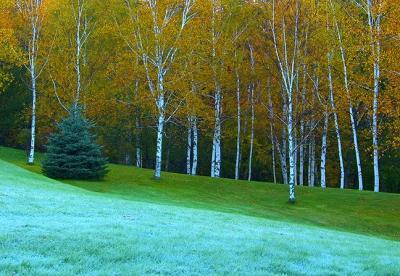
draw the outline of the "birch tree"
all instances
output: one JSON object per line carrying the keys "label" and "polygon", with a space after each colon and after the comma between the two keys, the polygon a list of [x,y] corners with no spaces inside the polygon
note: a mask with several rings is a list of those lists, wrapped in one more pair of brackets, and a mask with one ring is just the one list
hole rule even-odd
{"label": "birch tree", "polygon": [[76,77],[76,89],[73,104],[75,108],[78,106],[81,96],[82,88],[82,76],[81,67],[82,59],[84,54],[83,52],[84,50],[91,32],[89,26],[91,23],[91,19],[87,14],[87,9],[85,0],[73,0],[71,3],[73,12],[75,27],[75,61],[74,66]]}
{"label": "birch tree", "polygon": [[187,118],[188,122],[187,130],[187,134],[186,167],[186,173],[190,175],[196,175],[197,173],[198,155],[198,136],[197,117],[193,115],[189,115]]}
{"label": "birch tree", "polygon": [[335,101],[333,84],[332,75],[331,62],[333,54],[331,52],[329,53],[328,54],[328,74],[329,94],[330,102],[334,120],[336,137],[337,141],[338,152],[340,171],[340,188],[344,190],[344,179],[345,175],[344,166],[343,154],[340,129],[337,111]]}
{"label": "birch tree", "polygon": [[17,2],[17,6],[24,18],[29,23],[30,37],[25,46],[28,57],[28,64],[26,68],[30,76],[30,88],[32,96],[30,142],[28,160],[28,164],[34,164],[35,156],[36,128],[36,117],[37,109],[36,111],[37,99],[37,80],[45,68],[47,61],[41,64],[38,59],[39,59],[41,31],[43,24],[43,15],[42,10],[43,4],[42,0],[22,0]]}
{"label": "birch tree", "polygon": [[372,117],[372,136],[373,156],[374,178],[374,191],[378,193],[380,188],[379,165],[379,154],[378,131],[378,122],[379,100],[380,89],[381,69],[381,64],[380,60],[381,52],[381,40],[380,36],[381,32],[381,23],[382,13],[381,15],[382,4],[382,0],[366,0],[358,1],[352,0],[367,16],[368,28],[372,58],[373,70],[373,90]]}
{"label": "birch tree", "polygon": [[212,67],[214,87],[214,93],[213,97],[214,103],[214,129],[212,143],[211,170],[211,177],[220,177],[221,171],[221,145],[222,123],[222,89],[220,81],[218,74],[219,66],[217,58],[217,43],[222,33],[217,31],[217,18],[222,10],[218,1],[212,0],[212,6],[211,39],[212,47],[211,51],[212,59]]}
{"label": "birch tree", "polygon": [[320,184],[322,188],[326,188],[326,166],[327,146],[328,133],[329,115],[330,117],[329,106],[328,101],[326,101],[325,106],[324,117],[322,135],[321,149],[320,166]]}
{"label": "birch tree", "polygon": [[253,155],[254,139],[255,110],[255,95],[254,95],[256,87],[255,80],[254,81],[255,73],[255,66],[254,49],[251,43],[249,41],[248,45],[250,58],[250,63],[252,75],[252,79],[250,84],[249,85],[249,91],[251,115],[251,119],[250,140],[249,160],[248,169],[248,181],[250,181],[252,176],[252,167]]}
{"label": "birch tree", "polygon": [[[130,44],[131,50],[139,55],[143,64],[147,80],[149,91],[154,100],[158,115],[157,124],[156,155],[155,170],[154,176],[157,180],[161,177],[162,153],[164,126],[167,120],[167,108],[170,103],[171,95],[172,91],[167,91],[165,87],[166,78],[175,60],[179,48],[178,44],[186,27],[195,14],[192,11],[195,0],[183,0],[179,3],[167,4],[164,8],[162,2],[157,0],[146,0],[142,5],[146,5],[145,10],[150,17],[150,33],[144,28],[140,12],[138,10],[142,4],[136,1],[125,0],[125,2],[130,14],[134,26],[135,46]],[[172,27],[176,27],[177,31],[172,34],[166,32],[167,29],[172,30]],[[164,14],[160,13],[162,8]],[[179,16],[179,20],[175,19]],[[176,24],[178,26],[171,26]]]}
{"label": "birch tree", "polygon": [[272,21],[271,19],[270,24],[273,40],[273,44],[284,90],[287,101],[287,134],[288,140],[289,162],[289,202],[295,203],[295,162],[294,127],[293,105],[294,95],[294,84],[296,76],[296,66],[298,51],[298,46],[299,9],[299,2],[295,1],[295,14],[294,14],[292,50],[288,50],[290,46],[287,37],[287,30],[285,14],[281,14],[282,19],[281,20],[282,45],[278,44],[278,38],[275,19],[276,13],[275,4],[275,0],[272,0]]}
{"label": "birch tree", "polygon": [[[235,68],[236,90],[236,121],[237,125],[236,142],[236,149],[235,170],[235,179],[238,180],[240,176],[240,172],[241,146],[241,97],[241,87],[240,74],[239,74],[237,62],[236,61]],[[235,57],[237,60],[237,53],[235,50]]]}
{"label": "birch tree", "polygon": [[353,140],[355,153],[357,166],[357,172],[358,178],[359,190],[363,190],[363,177],[362,172],[360,150],[359,151],[358,141],[357,128],[356,124],[357,124],[354,112],[353,103],[351,96],[349,81],[348,67],[347,62],[345,49],[343,43],[342,37],[338,22],[336,18],[335,9],[332,0],[330,0],[330,4],[333,11],[334,24],[336,29],[336,33],[338,41],[343,69],[343,77],[344,85],[349,106],[349,111]]}

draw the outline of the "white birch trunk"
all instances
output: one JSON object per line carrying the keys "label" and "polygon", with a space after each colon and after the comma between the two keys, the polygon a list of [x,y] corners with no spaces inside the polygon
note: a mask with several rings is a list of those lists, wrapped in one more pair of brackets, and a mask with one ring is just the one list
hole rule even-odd
{"label": "white birch trunk", "polygon": [[[248,172],[248,181],[251,181],[252,175],[252,162],[253,156],[254,138],[254,134],[255,114],[255,105],[254,92],[255,88],[254,79],[250,85],[250,94],[251,116],[251,122],[250,143],[249,157]],[[255,74],[255,62],[252,44],[248,43],[250,54],[250,61],[252,73],[253,77]]]}
{"label": "white birch trunk", "polygon": [[218,98],[216,106],[216,110],[217,116],[216,114],[215,133],[214,137],[215,151],[215,156],[214,163],[215,161],[214,172],[214,177],[220,177],[221,169],[221,105],[221,97],[220,93],[218,93],[217,98]]}
{"label": "white birch trunk", "polygon": [[[164,79],[171,68],[176,56],[178,49],[175,42],[179,41],[184,29],[188,23],[195,15],[190,11],[193,7],[195,0],[184,0],[182,6],[171,5],[167,7],[164,16],[160,19],[158,12],[158,0],[149,0],[144,3],[148,6],[150,14],[152,18],[152,31],[153,39],[143,40],[142,26],[140,16],[136,7],[132,7],[130,1],[125,1],[125,4],[129,11],[131,19],[134,24],[135,47],[127,41],[128,46],[135,55],[139,53],[141,59],[144,67],[150,94],[154,99],[158,112],[155,171],[154,175],[157,180],[161,177],[162,156],[162,149],[164,125],[166,120],[166,108],[168,103],[165,99],[170,95],[164,89]],[[164,38],[163,29],[177,22],[178,31],[174,38]],[[181,21],[177,20],[172,20],[177,14],[181,14]],[[178,9],[182,8],[182,13],[178,13]],[[154,44],[147,45],[149,41]],[[175,43],[168,43],[173,40]]]}
{"label": "white birch trunk", "polygon": [[373,111],[373,118],[372,129],[373,143],[374,177],[374,192],[378,192],[380,191],[380,187],[379,164],[379,155],[378,132],[378,116],[379,94],[380,70],[380,66],[378,61],[374,65],[374,88]]}
{"label": "white birch trunk", "polygon": [[[308,173],[308,184],[310,187],[314,187],[315,185],[315,137],[313,133],[311,135],[310,133],[309,145],[309,149],[308,147],[309,152],[309,156]],[[312,128],[314,124],[314,122],[311,118],[310,125],[310,131],[312,131]]]}
{"label": "white birch trunk", "polygon": [[254,137],[254,130],[255,116],[254,89],[254,84],[252,84],[250,90],[251,96],[250,94],[251,110],[251,123],[250,142],[249,158],[248,171],[249,169],[248,176],[248,181],[251,181],[252,173],[252,161],[253,157]]}
{"label": "white birch trunk", "polygon": [[274,136],[272,122],[270,125],[270,133],[271,145],[272,159],[272,163],[273,179],[275,185],[277,183],[276,174],[276,169],[275,152],[275,147]]}
{"label": "white birch trunk", "polygon": [[322,139],[320,165],[320,183],[322,188],[326,188],[326,163],[327,143],[327,137],[329,118],[329,112],[327,107],[324,116],[324,123],[322,135]]}
{"label": "white birch trunk", "polygon": [[312,135],[311,140],[311,154],[310,159],[311,157],[310,170],[310,186],[314,187],[315,185],[315,152],[315,137],[316,136]]}
{"label": "white birch trunk", "polygon": [[82,87],[81,64],[82,55],[82,51],[84,48],[90,33],[88,27],[89,29],[89,23],[85,15],[85,0],[77,0],[77,11],[73,10],[74,14],[76,27],[75,40],[76,47],[75,52],[75,65],[74,65],[76,76],[76,89],[74,101],[74,107],[76,108],[78,105],[80,100]]}
{"label": "white birch trunk", "polygon": [[213,1],[212,4],[212,41],[212,50],[213,66],[212,64],[214,83],[214,116],[215,122],[213,138],[213,144],[211,166],[211,177],[220,177],[221,169],[221,124],[222,106],[222,102],[221,87],[218,79],[217,72],[216,51],[217,36],[216,27],[216,14],[218,9],[216,1]]}
{"label": "white birch trunk", "polygon": [[40,15],[40,9],[42,2],[41,0],[33,0],[35,1],[26,2],[24,7],[20,7],[26,10],[30,22],[31,34],[28,45],[29,45],[28,49],[29,65],[27,69],[30,74],[31,81],[32,105],[31,118],[30,145],[28,159],[28,164],[33,165],[35,158],[36,127],[36,115],[37,93],[37,85],[38,71],[40,75],[40,73],[43,69],[45,64],[39,71],[37,67],[38,59],[38,46],[40,35],[40,30],[42,22],[42,18]]}
{"label": "white birch trunk", "polygon": [[215,111],[215,123],[214,130],[213,143],[212,158],[211,177],[220,177],[221,167],[221,93],[218,91],[215,96],[215,104],[214,109],[215,107],[214,113]]}
{"label": "white birch trunk", "polygon": [[294,183],[296,186],[298,185],[297,172],[298,153],[298,146],[297,135],[296,130],[294,125],[293,127],[293,132],[294,152],[293,151],[294,159]]}
{"label": "white birch trunk", "polygon": [[[310,122],[310,130],[311,134],[310,139],[310,150],[311,148],[310,157],[310,179],[309,186],[314,187],[316,183],[316,153],[316,138],[313,130],[315,123],[314,116],[312,116]],[[312,104],[314,107],[315,98],[316,94],[317,96],[319,92],[319,78],[317,74],[317,68],[315,68],[314,77],[314,81],[312,99]]]}
{"label": "white birch trunk", "polygon": [[77,107],[80,98],[81,86],[81,75],[80,68],[81,48],[81,41],[80,32],[81,16],[80,7],[79,9],[79,13],[77,21],[76,41],[76,58],[75,62],[76,78],[76,93],[74,101],[74,106]]}
{"label": "white birch trunk", "polygon": [[[380,82],[380,53],[381,49],[380,40],[380,33],[381,15],[378,10],[376,16],[374,16],[373,11],[373,4],[372,0],[368,0],[366,5],[368,17],[368,22],[370,30],[371,43],[371,47],[373,59],[373,67],[374,81],[373,90],[374,94],[373,99],[373,105],[372,128],[373,152],[374,180],[374,192],[380,192],[379,160],[379,154],[378,131],[378,112],[379,104]],[[377,5],[381,5],[381,1],[378,1]]]}
{"label": "white birch trunk", "polygon": [[36,77],[35,64],[31,65],[31,85],[32,99],[31,128],[30,147],[28,160],[28,164],[33,165],[34,163],[35,155],[35,151],[36,131],[36,92]]}
{"label": "white birch trunk", "polygon": [[191,173],[192,175],[196,175],[197,173],[198,153],[198,133],[197,122],[197,118],[195,117],[193,117],[192,123],[193,141],[193,152],[192,165],[192,169]]}
{"label": "white birch trunk", "polygon": [[[349,83],[349,79],[346,60],[346,56],[342,41],[342,39],[338,23],[335,17],[335,23],[339,44],[343,68],[343,72],[344,84],[349,104],[349,110],[353,140],[356,158],[359,190],[363,190],[363,179],[362,172],[361,159],[358,145],[357,128],[354,114],[353,105],[351,97]],[[331,1],[331,5],[333,9],[333,6]]]}
{"label": "white birch trunk", "polygon": [[308,186],[311,186],[311,172],[312,166],[311,167],[312,160],[311,162],[312,150],[311,136],[310,139],[308,141],[308,169],[307,182]]}
{"label": "white birch trunk", "polygon": [[238,180],[240,176],[239,174],[240,172],[240,163],[241,153],[240,155],[241,149],[241,107],[240,86],[240,77],[237,68],[235,69],[236,81],[236,92],[237,112],[236,116],[237,118],[237,127],[236,152],[235,173],[235,179]]}
{"label": "white birch trunk", "polygon": [[330,102],[333,114],[336,135],[337,141],[338,151],[340,170],[340,188],[344,190],[344,181],[345,173],[343,156],[342,149],[341,137],[339,124],[336,106],[334,98],[334,94],[332,77],[331,62],[331,58],[329,54],[328,56],[328,80],[329,84]]}
{"label": "white birch trunk", "polygon": [[140,121],[138,111],[135,120],[135,129],[136,127],[135,140],[136,158],[136,167],[141,168],[142,168],[142,155],[141,148],[140,129]]}
{"label": "white birch trunk", "polygon": [[[303,115],[301,115],[300,122],[300,135],[299,156],[299,182],[300,186],[304,186],[304,160],[305,156],[304,151],[304,146],[305,124],[304,120]],[[303,80],[302,95],[301,99],[302,103],[302,109],[304,112],[304,106],[306,101],[307,83],[307,66],[305,63],[303,66]]]}
{"label": "white birch trunk", "polygon": [[284,184],[288,184],[288,180],[287,161],[287,142],[286,137],[287,139],[286,129],[283,129],[282,132],[282,141],[281,146],[278,146],[278,150],[280,154],[281,166],[283,180]]}
{"label": "white birch trunk", "polygon": [[192,119],[190,115],[188,118],[187,138],[187,147],[186,166],[186,170],[187,174],[191,175],[191,162],[192,144]]}
{"label": "white birch trunk", "polygon": [[162,153],[163,135],[164,127],[165,117],[163,113],[160,113],[159,115],[157,127],[157,132],[156,151],[156,157],[155,172],[154,176],[156,179],[160,179],[161,175],[162,157]]}
{"label": "white birch trunk", "polygon": [[295,153],[294,136],[293,107],[294,82],[296,75],[296,63],[298,51],[298,38],[299,16],[299,1],[295,2],[296,7],[295,22],[294,26],[293,49],[292,57],[289,59],[288,46],[286,35],[285,17],[282,18],[283,60],[279,51],[275,26],[275,0],[271,2],[273,6],[271,25],[272,34],[274,47],[282,79],[283,86],[286,93],[287,105],[287,132],[289,152],[289,202],[294,203],[295,201],[295,160],[294,155]]}
{"label": "white birch trunk", "polygon": [[[140,108],[136,106],[135,114],[136,112],[135,123],[135,148],[136,154],[135,152],[136,158],[136,167],[141,168],[143,167],[142,160],[141,141],[141,137]],[[135,85],[134,92],[135,100],[137,100],[138,93],[139,89],[139,80],[135,80]]]}
{"label": "white birch trunk", "polygon": [[293,106],[292,97],[291,93],[288,93],[288,130],[289,162],[289,201],[294,203],[295,199],[295,162],[294,158],[295,148],[293,138]]}
{"label": "white birch trunk", "polygon": [[361,163],[361,159],[358,145],[357,128],[355,120],[354,115],[353,107],[351,105],[349,108],[351,123],[352,130],[353,136],[353,140],[355,151],[357,167],[358,178],[359,186],[359,190],[363,190],[363,181]]}
{"label": "white birch trunk", "polygon": [[304,122],[301,122],[300,127],[300,136],[299,155],[299,185],[302,186],[304,185],[304,143],[303,139],[304,135]]}

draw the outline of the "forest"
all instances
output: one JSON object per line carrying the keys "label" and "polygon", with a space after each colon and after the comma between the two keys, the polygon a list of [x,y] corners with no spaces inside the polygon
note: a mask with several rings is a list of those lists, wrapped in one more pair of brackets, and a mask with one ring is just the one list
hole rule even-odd
{"label": "forest", "polygon": [[161,178],[164,171],[207,176],[290,184],[290,201],[295,199],[295,185],[393,192],[400,192],[400,50],[400,3],[396,0],[190,0],[2,0],[0,6],[0,145],[27,150],[27,163],[35,163],[36,152],[43,152],[49,136],[55,129],[58,122],[69,114],[71,108],[79,106],[84,114],[95,126],[93,130],[109,162],[153,169],[155,178]]}

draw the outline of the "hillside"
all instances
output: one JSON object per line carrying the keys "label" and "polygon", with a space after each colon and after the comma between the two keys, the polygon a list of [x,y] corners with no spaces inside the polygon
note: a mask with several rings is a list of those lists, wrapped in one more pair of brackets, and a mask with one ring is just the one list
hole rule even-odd
{"label": "hillside", "polygon": [[[195,177],[170,173],[164,173],[161,181],[153,180],[153,171],[118,165],[110,165],[111,172],[103,182],[79,181],[64,181],[64,182],[83,189],[111,196],[128,200],[211,210],[298,223],[376,236],[400,241],[400,219],[396,219],[400,213],[400,195],[384,193],[362,192],[355,190],[323,189],[317,188],[297,187],[297,203],[293,205],[287,204],[287,186],[256,182],[238,181],[227,179],[212,179],[208,177]],[[0,147],[0,158],[35,172],[40,172],[40,166],[28,166],[25,162],[25,152],[8,148]],[[39,159],[36,164],[41,164]]]}
{"label": "hillside", "polygon": [[93,192],[54,181],[0,160],[0,271],[6,275],[17,273],[46,275],[63,274],[126,274],[134,272],[140,274],[184,274],[236,273],[254,274],[267,273],[280,274],[284,273],[329,274],[358,273],[371,274],[377,271],[388,274],[394,274],[400,270],[400,247],[399,242],[297,224],[235,214],[126,200],[106,193]]}

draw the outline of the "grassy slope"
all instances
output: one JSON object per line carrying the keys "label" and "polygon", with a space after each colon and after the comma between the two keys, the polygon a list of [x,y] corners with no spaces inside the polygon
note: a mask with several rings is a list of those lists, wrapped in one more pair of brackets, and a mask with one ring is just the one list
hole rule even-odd
{"label": "grassy slope", "polygon": [[[315,227],[235,214],[133,201],[70,186],[41,176],[0,160],[0,275],[56,275],[93,274],[97,275],[160,274],[246,274],[250,275],[281,274],[333,275],[354,274],[396,274],[400,269],[400,249],[399,242]],[[158,189],[149,187],[148,197],[152,199],[159,193]],[[161,201],[178,201],[166,192]],[[146,193],[138,188],[138,196]],[[171,174],[168,179],[180,178]],[[218,183],[219,191],[222,183]]]}
{"label": "grassy slope", "polygon": [[[63,181],[66,183],[89,190],[129,200],[149,202],[234,213],[258,217],[318,226],[398,240],[400,240],[400,195],[383,193],[363,192],[352,190],[326,189],[301,187],[297,188],[297,202],[294,206],[287,203],[287,186],[243,181],[238,182],[227,179],[213,179],[206,177],[194,177],[178,174],[164,173],[161,181],[152,180],[152,170],[144,170],[126,166],[110,165],[111,172],[104,182],[73,181]],[[26,166],[24,152],[13,149],[0,147],[0,158],[26,168],[33,171],[40,172],[40,166]]]}

